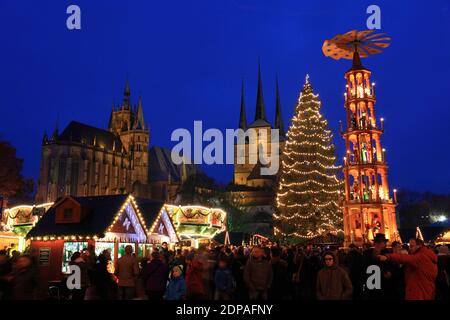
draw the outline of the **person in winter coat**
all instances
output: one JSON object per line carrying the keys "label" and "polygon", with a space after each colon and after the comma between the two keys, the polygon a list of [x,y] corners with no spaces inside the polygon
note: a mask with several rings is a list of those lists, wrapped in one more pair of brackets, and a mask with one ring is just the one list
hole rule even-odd
{"label": "person in winter coat", "polygon": [[170,275],[170,279],[165,292],[164,299],[167,300],[181,300],[185,298],[186,292],[186,283],[183,276],[183,265],[178,265],[173,267]]}
{"label": "person in winter coat", "polygon": [[161,255],[163,259],[163,261],[167,266],[170,265],[172,258],[172,254],[170,250],[169,249],[167,242],[163,242],[161,248]]}
{"label": "person in winter coat", "polygon": [[122,257],[118,259],[117,265],[115,270],[115,274],[118,278],[119,282],[118,281],[119,300],[130,300],[135,297],[135,293],[136,281],[139,275],[139,271],[138,262],[136,257],[132,255],[133,249],[131,245],[127,245],[125,248],[125,253]]}
{"label": "person in winter coat", "polygon": [[97,257],[95,253],[95,246],[91,245],[89,245],[87,249],[83,253],[83,260],[85,260],[90,283],[93,283],[94,281],[93,277],[95,276],[95,272],[97,260]]}
{"label": "person in winter coat", "polygon": [[186,274],[187,299],[192,300],[202,300],[205,296],[205,291],[203,278],[202,274],[204,271],[204,266],[202,262],[196,257],[194,253],[190,253],[186,258],[187,269]]}
{"label": "person in winter coat", "polygon": [[10,281],[12,293],[11,298],[13,300],[33,300],[37,299],[37,291],[39,286],[39,282],[38,273],[37,269],[33,267],[31,258],[28,256],[20,256],[17,260],[13,266],[13,270],[7,278]]}
{"label": "person in winter coat", "polygon": [[0,300],[5,300],[9,299],[11,295],[10,292],[10,285],[6,279],[6,278],[10,273],[12,269],[12,264],[7,254],[6,250],[0,250]]}
{"label": "person in winter coat", "polygon": [[216,269],[214,279],[215,289],[214,300],[230,300],[232,295],[233,287],[233,278],[231,270],[227,267],[228,261],[226,258],[221,258],[218,263],[218,268]]}
{"label": "person in winter coat", "polygon": [[349,275],[351,282],[353,286],[353,300],[358,300],[362,299],[363,295],[363,286],[364,272],[365,272],[363,264],[363,258],[362,254],[359,250],[356,245],[350,244],[348,252],[345,258],[345,263],[349,271]]}
{"label": "person in winter coat", "polygon": [[247,290],[245,286],[243,275],[246,262],[246,258],[244,254],[244,251],[243,247],[239,247],[233,260],[232,270],[233,278],[235,279],[236,287],[234,293],[234,298],[237,300],[247,300],[248,298]]}
{"label": "person in winter coat", "polygon": [[450,261],[449,248],[445,245],[441,245],[438,250],[438,274],[436,280],[436,300],[450,300]]}
{"label": "person in winter coat", "polygon": [[[385,255],[390,252],[387,246],[388,239],[386,237],[384,233],[377,233],[373,240],[373,248],[368,248],[363,251],[363,279],[362,283],[364,286],[363,298],[367,300],[392,300],[396,299],[396,288],[395,275],[398,271],[399,265],[393,261],[383,261],[377,258],[380,255]],[[366,273],[367,268],[372,265],[379,266],[381,273],[381,289],[371,290],[366,287],[367,280],[371,277],[371,273]]]}
{"label": "person in winter coat", "polygon": [[[405,281],[404,266],[400,264],[391,262],[394,264],[395,268],[393,268],[392,277],[394,289],[394,294],[393,299],[398,300],[405,300]],[[403,245],[397,241],[392,241],[392,253],[396,253],[408,255],[408,250],[403,250]]]}
{"label": "person in winter coat", "polygon": [[161,260],[161,257],[158,251],[154,251],[152,254],[152,260],[144,268],[142,276],[146,284],[146,292],[149,300],[162,300],[166,287],[168,268],[166,264]]}
{"label": "person in winter coat", "polygon": [[86,262],[82,257],[80,252],[75,252],[72,256],[69,265],[75,265],[79,267],[80,271],[81,288],[79,289],[73,289],[72,292],[72,300],[84,300],[86,291],[90,284],[89,279],[87,266]]}
{"label": "person in winter coat", "polygon": [[284,300],[289,292],[288,263],[280,257],[281,253],[280,249],[274,246],[271,250],[271,260],[270,262],[272,266],[273,277],[272,286],[269,291],[269,296],[271,300]]}
{"label": "person in winter coat", "polygon": [[348,275],[346,271],[342,268],[337,265],[336,260],[334,253],[330,252],[326,252],[324,255],[325,267],[319,271],[317,278],[317,290],[316,295],[319,300],[348,300],[352,298],[353,289],[352,284]]}
{"label": "person in winter coat", "polygon": [[410,242],[410,254],[406,255],[402,254],[394,254],[380,255],[379,258],[382,261],[393,261],[398,263],[404,265],[406,286],[405,299],[408,300],[433,300],[435,296],[435,282],[438,270],[437,269],[437,256],[433,251],[425,247],[422,240],[418,239],[412,239]]}
{"label": "person in winter coat", "polygon": [[303,283],[302,283],[304,294],[304,299],[312,300],[316,299],[316,287],[318,272],[323,268],[323,264],[321,252],[319,247],[313,247],[312,245],[308,245],[305,254],[303,264],[304,270],[300,270],[303,274]]}
{"label": "person in winter coat", "polygon": [[183,273],[183,277],[185,274],[186,266],[185,261],[185,257],[183,254],[181,249],[176,249],[175,255],[170,265],[170,269],[172,270],[174,266],[182,266]]}
{"label": "person in winter coat", "polygon": [[94,287],[95,294],[99,300],[115,300],[117,297],[117,285],[114,279],[114,275],[110,272],[111,260],[108,250],[104,250],[98,257],[98,262],[94,270],[92,278]]}
{"label": "person in winter coat", "polygon": [[258,247],[254,247],[252,252],[251,257],[247,262],[244,271],[244,280],[247,286],[249,292],[249,296],[251,300],[267,300],[268,296],[268,290],[272,283],[272,267],[269,261],[263,258],[264,253],[262,249]]}

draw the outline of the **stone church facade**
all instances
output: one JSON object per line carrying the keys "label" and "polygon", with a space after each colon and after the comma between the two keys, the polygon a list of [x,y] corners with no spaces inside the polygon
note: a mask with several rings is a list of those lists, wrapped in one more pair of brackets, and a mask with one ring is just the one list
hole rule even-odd
{"label": "stone church facade", "polygon": [[[138,197],[151,198],[153,193],[155,199],[168,200],[175,195],[177,188],[188,175],[194,173],[196,169],[188,165],[188,169],[173,164],[167,156],[168,151],[158,147],[154,147],[149,150],[150,138],[149,126],[145,125],[141,97],[136,104],[132,106],[130,88],[127,81],[125,88],[123,101],[119,106],[113,105],[107,129],[97,128],[72,120],[60,134],[57,127],[50,137],[45,134],[43,138],[40,168],[40,173],[36,201],[41,202],[53,201],[66,195],[79,196],[94,196],[130,193]],[[151,163],[155,164],[155,172],[152,172]]]}
{"label": "stone church facade", "polygon": [[[264,165],[259,161],[261,154],[270,157],[272,148],[271,143],[277,143],[280,156],[285,142],[285,134],[283,122],[281,114],[281,107],[278,84],[278,80],[276,83],[276,101],[275,122],[273,127],[267,120],[262,85],[261,73],[259,67],[258,74],[258,82],[256,104],[255,117],[253,122],[247,125],[244,94],[244,86],[242,86],[239,128],[245,131],[251,129],[255,129],[255,139],[245,139],[245,144],[241,150],[245,152],[243,155],[245,159],[244,163],[237,163],[237,157],[239,154],[239,140],[234,147],[235,160],[234,171],[234,184],[237,185],[258,188],[268,188],[276,186],[277,175],[261,175],[261,169]],[[273,129],[279,129],[279,140],[271,142],[271,133]],[[252,153],[258,160],[255,164],[250,161]],[[278,164],[281,166],[281,158]]]}

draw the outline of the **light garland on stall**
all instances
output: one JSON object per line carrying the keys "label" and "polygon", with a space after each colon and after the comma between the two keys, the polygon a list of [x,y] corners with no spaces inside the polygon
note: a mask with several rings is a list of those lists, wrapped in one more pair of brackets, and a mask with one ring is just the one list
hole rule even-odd
{"label": "light garland on stall", "polygon": [[[133,196],[129,195],[124,203],[116,214],[111,224],[106,230],[106,232],[111,232],[113,226],[117,222],[121,215],[129,204],[132,205],[133,209],[137,215],[141,226],[146,234],[148,234],[148,230],[139,208]],[[98,235],[94,234],[92,235],[50,235],[44,236],[30,237],[29,239],[33,241],[39,241],[70,240],[97,240],[99,239]]]}
{"label": "light garland on stall", "polygon": [[114,225],[118,220],[129,204],[132,204],[133,209],[137,215],[142,227],[143,228],[145,233],[148,234],[148,229],[143,218],[139,208],[136,202],[134,197],[130,194],[127,199],[122,206],[114,218],[113,221],[109,227],[107,228],[107,232],[111,232],[112,228]]}
{"label": "light garland on stall", "polygon": [[48,235],[46,236],[42,236],[30,237],[28,238],[32,241],[46,241],[65,240],[97,240],[99,236],[95,235],[58,235],[60,236],[52,235]]}

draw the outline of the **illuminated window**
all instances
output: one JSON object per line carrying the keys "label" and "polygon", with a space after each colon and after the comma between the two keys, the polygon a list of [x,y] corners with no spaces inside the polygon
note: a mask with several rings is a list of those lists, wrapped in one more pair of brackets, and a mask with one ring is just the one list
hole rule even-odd
{"label": "illuminated window", "polygon": [[87,248],[88,244],[87,242],[65,242],[64,245],[63,249],[62,270],[63,273],[69,273],[69,266],[70,260],[72,256],[75,252],[81,252]]}
{"label": "illuminated window", "polygon": [[95,247],[95,253],[97,256],[101,254],[102,254],[103,251],[108,250],[110,251],[111,259],[114,260],[114,243],[110,242],[96,242]]}

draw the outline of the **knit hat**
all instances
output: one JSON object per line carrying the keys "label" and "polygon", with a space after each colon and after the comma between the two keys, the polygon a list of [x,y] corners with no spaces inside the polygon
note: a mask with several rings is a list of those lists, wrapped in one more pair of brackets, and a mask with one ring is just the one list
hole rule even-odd
{"label": "knit hat", "polygon": [[177,265],[173,267],[170,274],[170,278],[172,278],[172,275],[174,271],[178,271],[180,274],[180,276],[183,272],[183,265]]}
{"label": "knit hat", "polygon": [[181,273],[183,272],[183,265],[177,265],[173,267],[172,270],[173,271],[177,271]]}

